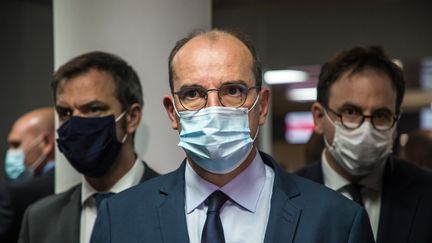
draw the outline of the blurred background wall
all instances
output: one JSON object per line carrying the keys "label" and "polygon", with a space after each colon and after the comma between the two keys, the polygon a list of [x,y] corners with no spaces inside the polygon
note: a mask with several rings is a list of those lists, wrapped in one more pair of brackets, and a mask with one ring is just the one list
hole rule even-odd
{"label": "blurred background wall", "polygon": [[[173,37],[180,37],[185,31],[197,27],[226,27],[238,29],[248,34],[255,43],[262,59],[265,71],[277,69],[292,69],[306,72],[309,76],[304,82],[287,84],[269,85],[273,92],[271,116],[260,138],[261,147],[274,155],[286,169],[293,170],[305,164],[305,144],[311,130],[307,116],[312,100],[297,100],[290,96],[293,90],[313,88],[316,83],[320,65],[338,51],[357,45],[382,45],[391,56],[402,63],[408,82],[408,92],[403,105],[404,112],[399,128],[401,133],[432,124],[431,112],[432,64],[432,2],[424,0],[371,0],[359,1],[327,0],[215,0],[207,2],[208,9],[207,18],[197,18],[204,13],[190,4],[200,2],[183,0],[181,6],[178,1],[161,0],[160,14],[151,15],[145,8],[159,2],[155,0],[142,5],[144,10],[126,8],[125,1],[119,1],[112,11],[119,9],[130,15],[133,21],[140,21],[139,13],[159,20],[137,26],[138,30],[150,26],[153,33],[151,40],[159,40],[172,47],[173,41],[156,37],[171,32]],[[141,79],[165,83],[167,76],[166,61],[169,49],[135,56],[134,48],[129,48],[126,43],[138,43],[142,35],[126,35],[123,39],[100,41],[106,30],[95,33],[91,42],[86,42],[86,36],[73,35],[74,39],[61,57],[54,50],[53,4],[51,0],[1,0],[0,5],[0,68],[2,72],[0,86],[1,95],[0,150],[3,159],[6,146],[6,136],[13,121],[21,114],[32,108],[53,104],[49,81],[54,68],[80,51],[96,48],[111,49],[122,55],[135,67],[144,67],[140,72]],[[149,131],[156,135],[160,131],[152,128],[153,122],[145,119],[138,138],[143,145],[138,151],[151,163],[160,164],[166,162],[148,154],[149,138],[159,144],[164,142],[147,136]],[[146,106],[144,117],[162,108],[160,94],[165,90],[157,88],[158,92],[154,93],[144,91]],[[177,140],[172,130],[173,135],[165,154],[181,155],[176,145]],[[83,25],[84,30],[91,31],[91,27],[100,23],[87,23],[77,18],[74,23]],[[165,71],[149,75],[144,68],[151,68],[151,64]],[[68,38],[68,29],[63,28],[64,34],[57,38],[64,45]],[[63,16],[73,20],[75,15],[66,8]],[[179,21],[172,21],[168,16],[177,12]],[[191,19],[190,26],[184,26],[181,19]],[[144,83],[144,89],[151,89],[151,83]],[[102,1],[94,1],[92,6],[96,8]],[[167,171],[173,167],[162,167],[158,170]],[[129,4],[138,4],[138,0]]]}

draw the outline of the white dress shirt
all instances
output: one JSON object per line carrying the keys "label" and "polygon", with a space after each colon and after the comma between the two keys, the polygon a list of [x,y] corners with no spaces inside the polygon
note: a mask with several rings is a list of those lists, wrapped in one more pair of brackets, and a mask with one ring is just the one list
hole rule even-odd
{"label": "white dress shirt", "polygon": [[[94,193],[99,193],[82,177],[81,198],[81,207],[82,205],[80,224],[80,243],[89,243],[94,224],[97,216],[97,212],[95,199],[93,197]],[[133,186],[138,184],[141,180],[145,169],[144,165],[138,157],[133,166],[108,192],[118,193]]]}
{"label": "white dress shirt", "polygon": [[[368,214],[370,221],[375,240],[376,240],[378,228],[381,205],[382,179],[385,166],[386,163],[384,163],[375,170],[370,174],[361,179],[358,184],[362,186],[361,193],[364,207]],[[346,197],[352,200],[352,198],[348,191],[344,187],[352,182],[346,179],[336,172],[329,164],[325,155],[325,149],[322,154],[322,166],[324,185],[334,190],[339,192]]]}
{"label": "white dress shirt", "polygon": [[220,216],[224,231],[225,240],[227,243],[254,242],[263,242],[270,211],[270,206],[274,177],[274,172],[272,168],[264,164],[261,157],[257,151],[254,161],[239,175],[221,188],[208,182],[199,176],[191,167],[188,162],[186,166],[185,175],[185,187],[186,199],[185,208],[189,238],[191,243],[200,243],[202,232],[206,218],[207,207],[204,202],[208,196],[218,189],[223,192],[231,198],[223,206],[220,211]]}

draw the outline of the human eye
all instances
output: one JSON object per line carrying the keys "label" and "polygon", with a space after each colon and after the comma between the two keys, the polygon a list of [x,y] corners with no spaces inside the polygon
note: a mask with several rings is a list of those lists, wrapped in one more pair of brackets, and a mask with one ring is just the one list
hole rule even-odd
{"label": "human eye", "polygon": [[346,107],[340,110],[340,114],[344,117],[349,118],[357,118],[362,116],[362,114],[359,109],[358,109],[354,107]]}
{"label": "human eye", "polygon": [[237,84],[227,84],[222,86],[221,85],[220,91],[222,96],[239,97],[245,95],[246,91],[247,93],[247,88],[245,85]]}
{"label": "human eye", "polygon": [[188,87],[190,88],[185,88],[181,90],[178,94],[180,99],[183,100],[194,100],[198,99],[203,98],[206,96],[206,92],[204,89],[197,87]]}
{"label": "human eye", "polygon": [[72,115],[72,110],[68,108],[62,107],[56,107],[57,113],[60,121],[65,121],[69,119]]}
{"label": "human eye", "polygon": [[373,114],[373,119],[375,119],[377,121],[381,121],[385,122],[392,121],[394,116],[392,112],[388,110],[378,110],[380,111],[375,111]]}

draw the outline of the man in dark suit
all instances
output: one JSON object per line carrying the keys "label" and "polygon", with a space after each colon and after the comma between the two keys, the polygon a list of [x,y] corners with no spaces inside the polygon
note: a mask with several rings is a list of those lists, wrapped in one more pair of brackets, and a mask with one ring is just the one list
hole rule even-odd
{"label": "man in dark suit", "polygon": [[313,103],[312,110],[316,132],[323,134],[326,145],[320,161],[300,170],[298,174],[327,186],[364,206],[368,213],[377,243],[407,243],[411,242],[420,243],[432,242],[432,175],[410,164],[391,157],[393,141],[396,136],[396,126],[401,114],[401,105],[404,95],[405,83],[402,71],[379,47],[356,47],[340,53],[323,65],[319,76],[317,102]]}
{"label": "man in dark suit", "polygon": [[138,76],[131,66],[119,57],[105,52],[90,52],[74,58],[59,68],[54,75],[52,85],[54,93],[54,98],[60,123],[57,142],[60,150],[75,169],[83,175],[82,183],[62,193],[48,197],[29,207],[24,217],[19,242],[44,243],[53,242],[88,243],[97,213],[97,207],[104,198],[119,192],[157,175],[158,174],[137,157],[134,147],[134,136],[141,119],[143,102],[141,85]]}
{"label": "man in dark suit", "polygon": [[22,217],[27,207],[31,204],[44,197],[54,193],[54,131],[54,109],[50,107],[45,107],[36,109],[26,113],[16,120],[8,136],[8,150],[6,154],[5,165],[5,170],[10,181],[0,183],[0,242],[16,242],[18,238]]}
{"label": "man in dark suit", "polygon": [[269,155],[258,152],[254,141],[261,125],[265,122],[269,105],[269,90],[261,85],[261,67],[252,44],[246,39],[235,33],[219,30],[213,30],[194,33],[178,42],[172,51],[169,59],[171,96],[165,96],[163,102],[171,122],[172,127],[180,132],[180,146],[186,151],[186,157],[179,169],[165,176],[160,177],[133,188],[102,203],[92,238],[92,243],[145,242],[297,242],[333,242],[374,242],[364,209],[321,186],[282,171]]}

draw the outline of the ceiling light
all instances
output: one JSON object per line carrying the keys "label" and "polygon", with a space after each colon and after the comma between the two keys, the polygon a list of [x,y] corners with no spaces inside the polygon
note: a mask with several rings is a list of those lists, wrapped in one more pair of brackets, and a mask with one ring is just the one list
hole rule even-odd
{"label": "ceiling light", "polygon": [[289,89],[286,94],[287,99],[293,101],[312,101],[316,100],[317,92],[316,93],[316,88],[300,88],[296,89]]}
{"label": "ceiling light", "polygon": [[276,84],[283,84],[290,83],[303,82],[308,80],[309,76],[307,72],[296,70],[269,70],[271,71],[266,71],[264,74],[264,79],[266,83],[271,85]]}

